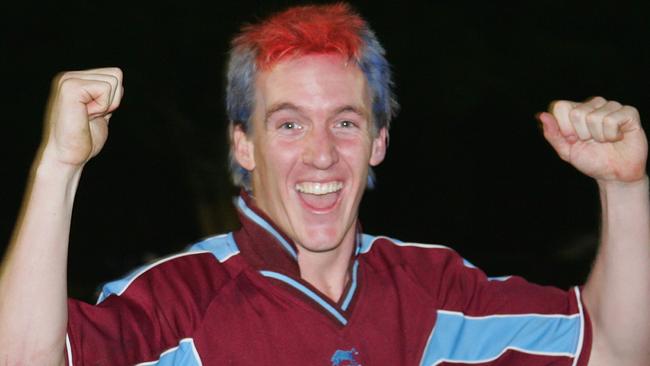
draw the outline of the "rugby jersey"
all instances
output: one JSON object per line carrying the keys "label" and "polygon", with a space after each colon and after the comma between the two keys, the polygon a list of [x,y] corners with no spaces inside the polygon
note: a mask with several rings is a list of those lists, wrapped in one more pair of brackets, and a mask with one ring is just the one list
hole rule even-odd
{"label": "rugby jersey", "polygon": [[66,349],[67,365],[316,365],[337,366],[402,365],[491,365],[564,366],[587,365],[591,343],[591,326],[577,287],[568,291],[531,284],[518,277],[490,278],[448,247],[404,242],[386,237],[359,234],[350,266],[350,280],[340,299],[333,302],[300,277],[296,246],[244,194],[236,200],[242,227],[234,232],[206,239],[191,246],[185,251],[140,268],[121,279],[105,285],[96,305],[69,299],[69,319]]}

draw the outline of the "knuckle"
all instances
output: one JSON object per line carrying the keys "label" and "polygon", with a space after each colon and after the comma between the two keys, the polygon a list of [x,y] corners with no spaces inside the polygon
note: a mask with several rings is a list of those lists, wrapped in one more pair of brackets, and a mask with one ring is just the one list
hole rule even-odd
{"label": "knuckle", "polygon": [[606,107],[607,107],[611,109],[621,109],[622,107],[621,103],[620,103],[616,101],[609,101],[608,103],[607,101]]}
{"label": "knuckle", "polygon": [[615,117],[610,114],[610,115],[605,116],[603,119],[603,123],[608,126],[612,126],[617,124],[617,120],[616,117]]}
{"label": "knuckle", "polygon": [[586,102],[596,104],[603,104],[607,102],[608,101],[604,98],[600,96],[593,96],[595,97],[588,98]]}
{"label": "knuckle", "polygon": [[639,111],[633,106],[626,105],[621,108],[624,112],[631,114],[634,116],[638,117],[639,115]]}
{"label": "knuckle", "polygon": [[573,120],[578,120],[583,119],[586,114],[586,111],[582,108],[578,107],[573,109],[569,112],[569,117]]}
{"label": "knuckle", "polygon": [[108,80],[110,80],[108,82],[110,86],[112,94],[113,93],[117,93],[119,88],[120,88],[120,80],[116,77],[112,75],[110,75]]}
{"label": "knuckle", "polygon": [[547,110],[552,113],[555,112],[558,106],[561,102],[560,100],[554,100],[549,103],[548,108]]}
{"label": "knuckle", "polygon": [[602,117],[600,113],[595,112],[591,112],[586,115],[586,123],[590,125],[594,125],[599,123],[602,121]]}
{"label": "knuckle", "polygon": [[570,105],[568,101],[562,100],[556,100],[552,102],[551,102],[549,106],[549,111],[554,114],[558,114],[563,112],[561,111],[567,111],[570,109]]}
{"label": "knuckle", "polygon": [[109,67],[108,70],[109,75],[114,78],[119,82],[123,77],[123,73],[121,69],[117,67]]}
{"label": "knuckle", "polygon": [[79,85],[79,82],[75,79],[70,77],[66,78],[64,76],[59,83],[59,90],[63,93],[67,93],[77,89]]}

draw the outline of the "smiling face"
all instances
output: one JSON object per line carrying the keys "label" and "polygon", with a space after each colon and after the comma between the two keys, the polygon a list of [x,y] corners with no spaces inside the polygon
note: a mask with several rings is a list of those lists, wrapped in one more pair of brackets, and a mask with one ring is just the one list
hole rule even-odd
{"label": "smiling face", "polygon": [[311,55],[280,62],[271,69],[260,73],[256,81],[256,90],[252,129],[247,135],[237,127],[233,133],[234,154],[240,165],[252,172],[252,189],[256,204],[295,242],[300,251],[320,252],[349,249],[353,246],[358,207],[366,185],[369,166],[378,165],[385,155],[386,129],[373,132],[371,117],[371,102],[365,77],[355,64],[340,56],[332,55]]}

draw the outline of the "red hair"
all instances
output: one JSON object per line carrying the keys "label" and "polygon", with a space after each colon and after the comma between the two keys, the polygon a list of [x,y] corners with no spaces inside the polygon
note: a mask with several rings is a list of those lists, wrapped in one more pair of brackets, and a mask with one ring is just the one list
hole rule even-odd
{"label": "red hair", "polygon": [[294,7],[274,15],[259,24],[245,26],[239,36],[232,41],[235,48],[242,47],[257,50],[256,63],[259,69],[267,69],[285,58],[299,55],[333,53],[341,55],[350,59],[360,59],[360,51],[363,41],[360,36],[361,30],[367,26],[364,20],[352,10],[348,4],[342,3],[327,5],[313,5]]}

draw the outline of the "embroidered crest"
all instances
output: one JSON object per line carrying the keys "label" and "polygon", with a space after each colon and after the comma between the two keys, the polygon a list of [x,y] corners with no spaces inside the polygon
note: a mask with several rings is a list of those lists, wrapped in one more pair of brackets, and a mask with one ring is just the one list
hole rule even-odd
{"label": "embroidered crest", "polygon": [[355,357],[360,353],[354,348],[348,350],[337,350],[331,358],[332,366],[363,366],[357,362]]}

